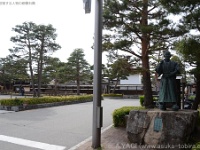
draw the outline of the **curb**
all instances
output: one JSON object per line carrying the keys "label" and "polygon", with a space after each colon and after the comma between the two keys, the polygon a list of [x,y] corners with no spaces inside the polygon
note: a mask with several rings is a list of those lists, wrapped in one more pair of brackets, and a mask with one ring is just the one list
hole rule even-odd
{"label": "curb", "polygon": [[61,106],[75,104],[88,102],[92,102],[93,100],[82,100],[78,101],[74,101],[62,102],[46,103],[42,104],[37,104],[33,105],[25,104],[18,106],[4,106],[0,105],[0,110],[13,111],[17,112],[20,111],[28,110],[33,109],[45,108],[50,107]]}

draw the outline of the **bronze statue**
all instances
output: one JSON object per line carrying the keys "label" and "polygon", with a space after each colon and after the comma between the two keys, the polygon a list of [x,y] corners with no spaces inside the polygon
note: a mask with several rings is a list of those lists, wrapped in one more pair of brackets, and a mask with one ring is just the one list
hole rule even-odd
{"label": "bronze statue", "polygon": [[172,106],[172,110],[177,110],[179,109],[177,105],[176,79],[176,75],[179,71],[179,67],[178,63],[175,62],[170,60],[171,56],[171,53],[168,51],[167,50],[164,54],[164,60],[161,61],[156,68],[156,72],[158,73],[158,76],[162,75],[160,83],[159,100],[159,108],[162,110],[166,110],[166,106],[167,107],[171,105]]}

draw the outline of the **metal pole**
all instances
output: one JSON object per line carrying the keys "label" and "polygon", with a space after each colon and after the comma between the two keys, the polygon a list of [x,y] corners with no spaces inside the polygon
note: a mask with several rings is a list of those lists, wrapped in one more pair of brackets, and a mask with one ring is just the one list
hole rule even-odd
{"label": "metal pole", "polygon": [[95,32],[94,51],[94,79],[93,90],[93,121],[92,140],[92,146],[94,149],[100,147],[101,147],[101,134],[102,120],[102,116],[101,97],[101,93],[102,89],[101,86],[102,86],[101,82],[102,76],[101,77],[102,57],[102,0],[95,0]]}

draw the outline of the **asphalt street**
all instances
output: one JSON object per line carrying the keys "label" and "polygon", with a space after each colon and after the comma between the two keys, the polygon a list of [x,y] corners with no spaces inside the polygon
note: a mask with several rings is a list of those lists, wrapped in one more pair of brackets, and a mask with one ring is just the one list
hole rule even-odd
{"label": "asphalt street", "polygon": [[[69,105],[47,108],[29,110],[25,111],[15,112],[9,112],[0,113],[0,149],[3,150],[52,150],[67,150],[73,147],[88,138],[92,136],[92,123],[93,103],[91,102]],[[139,99],[105,99],[102,101],[103,111],[103,125],[102,130],[111,125],[112,125],[112,113],[114,110],[123,106],[139,106]]]}

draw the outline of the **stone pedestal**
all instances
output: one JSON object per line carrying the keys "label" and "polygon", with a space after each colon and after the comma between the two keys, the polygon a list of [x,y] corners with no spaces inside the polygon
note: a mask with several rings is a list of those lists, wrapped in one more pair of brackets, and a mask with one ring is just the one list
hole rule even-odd
{"label": "stone pedestal", "polygon": [[132,143],[136,143],[140,145],[148,145],[154,149],[159,149],[159,150],[168,148],[169,149],[175,149],[177,150],[183,148],[183,147],[187,143],[191,135],[195,128],[197,121],[198,115],[198,111],[194,110],[187,110],[171,111],[149,110],[132,110],[134,111],[130,111],[127,122],[127,126],[126,128],[128,136],[129,141]]}

